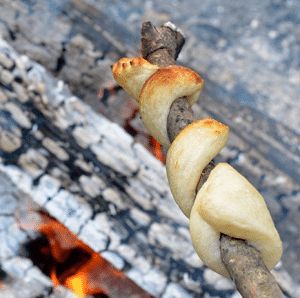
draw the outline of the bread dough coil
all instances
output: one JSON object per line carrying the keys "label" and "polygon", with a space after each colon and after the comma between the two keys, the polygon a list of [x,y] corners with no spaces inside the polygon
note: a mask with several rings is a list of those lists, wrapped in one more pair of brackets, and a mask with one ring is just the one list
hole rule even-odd
{"label": "bread dough coil", "polygon": [[151,64],[141,57],[131,59],[127,58],[122,58],[112,66],[112,71],[116,82],[138,101],[139,105],[140,113],[143,123],[153,137],[167,149],[171,146],[167,133],[167,119],[170,108],[173,102],[178,98],[185,97],[191,107],[197,100],[203,86],[203,80],[198,74],[188,68],[174,65],[169,67],[159,68]]}
{"label": "bread dough coil", "polygon": [[112,66],[113,75],[117,83],[127,91],[134,99],[138,100],[142,87],[152,74],[153,74],[160,68],[139,57],[137,57],[132,59],[128,58],[122,58]]}
{"label": "bread dough coil", "polygon": [[203,80],[198,74],[188,68],[174,65],[174,66],[165,67],[156,71],[146,82],[142,88],[139,98],[139,107],[142,120],[144,124],[154,138],[167,149],[169,148],[171,144],[168,137],[167,130],[167,119],[171,106],[176,99],[182,97],[186,98],[190,106],[191,106],[197,101],[203,86]]}
{"label": "bread dough coil", "polygon": [[195,121],[182,130],[171,144],[167,134],[167,117],[172,104],[177,98],[184,97],[191,106],[196,102],[203,86],[203,81],[199,75],[186,67],[178,66],[172,66],[161,68],[151,64],[142,58],[123,58],[113,65],[112,69],[115,80],[131,95],[138,101],[142,120],[144,124],[154,138],[168,150],[166,164],[167,174],[172,194],[176,202],[185,215],[190,218],[190,229],[192,242],[195,250],[204,263],[213,270],[224,276],[230,277],[221,260],[220,251],[220,233],[236,238],[242,239],[259,250],[266,265],[270,271],[277,264],[281,257],[282,251],[282,243],[265,202],[263,198],[247,179],[226,163],[219,163],[211,172],[207,180],[196,194],[196,190],[204,168],[221,150],[225,145],[229,136],[229,128],[215,120],[210,118]]}
{"label": "bread dough coil", "polygon": [[279,236],[263,197],[259,193],[244,176],[239,173],[227,163],[219,163],[211,172],[207,180],[197,194],[196,199],[191,211],[190,218],[190,231],[193,245],[198,255],[206,265],[223,276],[230,277],[221,260],[220,251],[220,233],[228,235],[232,237],[246,240],[248,244],[253,246],[259,250],[266,265],[270,271],[277,264],[281,257],[282,253],[282,243]]}
{"label": "bread dough coil", "polygon": [[189,125],[178,134],[168,151],[166,162],[167,175],[173,197],[184,214],[189,218],[196,194],[196,188],[201,176],[201,174],[206,165],[217,155],[226,144],[229,136],[229,128],[215,120],[210,118],[198,120]]}

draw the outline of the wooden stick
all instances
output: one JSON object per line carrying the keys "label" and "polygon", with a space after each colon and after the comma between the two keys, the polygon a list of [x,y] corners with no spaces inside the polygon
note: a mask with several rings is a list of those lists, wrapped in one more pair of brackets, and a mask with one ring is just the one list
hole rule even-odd
{"label": "wooden stick", "polygon": [[[259,251],[254,248],[241,239],[236,239],[221,233],[220,242],[221,258],[225,266],[241,295],[245,298],[285,298],[274,278],[264,263]],[[160,67],[164,67],[174,64],[184,43],[184,37],[181,31],[177,29],[173,24],[169,23],[157,28],[150,22],[146,22],[142,24],[141,34],[142,52],[143,58]],[[185,98],[178,98],[171,107],[167,121],[167,129],[170,142],[174,140],[181,130],[194,121],[193,113]],[[214,167],[214,163],[212,160],[203,171],[196,191],[198,191],[207,179],[210,172]]]}
{"label": "wooden stick", "polygon": [[266,266],[259,251],[253,247],[247,244],[244,240],[233,238],[222,233],[220,239],[221,255],[222,261],[239,291],[243,297],[259,298],[263,297],[282,298],[284,297],[275,279]]}

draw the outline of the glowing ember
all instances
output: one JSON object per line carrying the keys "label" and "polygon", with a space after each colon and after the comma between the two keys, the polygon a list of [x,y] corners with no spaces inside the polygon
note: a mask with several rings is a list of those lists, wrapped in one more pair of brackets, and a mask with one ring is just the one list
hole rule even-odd
{"label": "glowing ember", "polygon": [[66,282],[67,287],[71,289],[74,293],[76,293],[79,298],[84,298],[86,295],[85,290],[87,287],[87,283],[86,276],[83,274],[79,273],[78,275],[73,277],[73,276],[67,279]]}
{"label": "glowing ember", "polygon": [[50,272],[50,276],[52,281],[54,285],[54,286],[58,286],[60,284],[56,274],[56,272],[55,268],[52,268]]}
{"label": "glowing ember", "polygon": [[[79,298],[83,298],[87,295],[97,295],[97,297],[108,297],[112,298],[133,297],[150,298],[151,296],[139,287],[122,273],[115,268],[107,261],[81,241],[64,226],[44,213],[40,212],[35,212],[35,216],[28,216],[31,222],[21,222],[21,227],[28,229],[33,229],[39,231],[47,238],[48,245],[43,244],[38,247],[38,251],[41,255],[41,259],[45,262],[42,269],[44,273],[50,276],[55,286],[64,285],[73,291]],[[33,262],[37,257],[37,252],[33,252]],[[27,246],[29,250],[33,248]]]}

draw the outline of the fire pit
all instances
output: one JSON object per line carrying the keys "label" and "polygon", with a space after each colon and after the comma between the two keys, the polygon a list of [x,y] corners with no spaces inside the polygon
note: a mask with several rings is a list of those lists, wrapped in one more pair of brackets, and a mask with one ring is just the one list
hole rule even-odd
{"label": "fire pit", "polygon": [[[2,242],[1,255],[3,290],[10,288],[17,298],[20,285],[26,283],[22,289],[28,288],[29,297],[35,291],[51,297],[53,286],[62,283],[74,289],[86,281],[74,268],[90,267],[88,259],[96,258],[106,265],[108,277],[117,269],[124,273],[117,273],[115,277],[123,280],[124,274],[138,285],[132,286],[135,291],[146,290],[149,294],[139,292],[139,297],[152,295],[158,297],[192,297],[201,293],[208,295],[216,293],[223,298],[235,293],[234,285],[227,279],[219,276],[203,266],[193,249],[190,241],[187,221],[174,202],[170,193],[163,164],[141,145],[135,142],[122,128],[99,115],[66,90],[62,81],[54,81],[43,67],[18,54],[1,39],[1,47],[7,61],[11,61],[11,65],[5,73],[12,74],[10,81],[6,82],[1,94],[4,103],[1,112],[1,158],[0,170],[2,174],[1,203]],[[67,250],[73,247],[76,251],[79,240],[83,241],[82,247],[86,247],[77,264],[66,270],[65,276],[59,278],[58,273],[63,253],[46,245],[39,237],[39,232],[47,232],[53,237],[47,242],[56,242],[58,236]],[[29,260],[37,245],[41,251],[53,250],[55,261],[38,270],[38,257]],[[96,295],[114,295],[106,289],[107,282]],[[52,277],[52,281],[42,273],[43,268]],[[296,287],[291,281],[288,287],[296,291]],[[65,234],[66,227],[74,234]],[[110,266],[100,256],[109,261],[115,268]],[[60,222],[54,223],[48,214]],[[73,285],[70,276],[78,281]],[[53,222],[52,228],[44,224]],[[283,271],[280,265],[276,270]],[[56,262],[57,268],[52,269]]]}
{"label": "fire pit", "polygon": [[[1,290],[4,297],[68,297],[73,295],[61,285],[70,287],[80,295],[92,295],[96,297],[116,297],[114,284],[119,284],[125,275],[137,284],[129,288],[140,297],[230,297],[239,297],[233,284],[205,267],[194,252],[190,239],[187,220],[178,209],[170,193],[163,164],[137,141],[149,147],[149,140],[128,97],[129,107],[120,109],[124,114],[122,119],[114,118],[111,112],[124,101],[124,94],[117,86],[102,82],[106,89],[92,90],[85,100],[90,103],[92,94],[96,103],[97,92],[103,102],[98,105],[103,113],[126,128],[134,138],[125,132],[123,128],[97,113],[71,93],[64,82],[55,80],[44,67],[17,53],[1,38],[0,43],[1,82],[0,89],[0,138],[1,160],[0,164],[1,194],[0,210],[1,230],[0,267]],[[232,138],[218,159],[231,163],[263,191],[270,209],[282,235],[290,235],[293,221],[290,210],[297,201],[298,186],[283,170],[282,155],[290,166],[290,175],[297,167],[292,162],[295,152],[282,137],[288,135],[290,140],[296,139],[296,134],[269,120],[262,121],[258,114],[247,108],[228,107],[214,98],[220,90],[216,87],[213,93],[208,92],[202,108],[196,107],[196,115],[210,115],[222,119],[233,128]],[[66,75],[71,68],[77,71],[76,67],[70,64],[73,49],[87,42],[87,25],[85,33],[73,36],[65,49],[67,56],[52,57],[55,67],[49,70],[67,79],[72,89],[88,82],[83,71],[84,83],[74,81]],[[100,285],[93,279],[97,292],[82,291],[86,278],[80,273],[94,256],[105,268],[106,276],[114,276],[117,280],[109,290],[107,281]],[[299,288],[279,263],[274,272],[280,285],[290,297],[299,297]],[[66,259],[62,261],[61,254],[49,244],[58,242],[56,235],[58,231],[63,237],[61,246],[66,245]],[[98,51],[92,48],[83,50],[81,59]],[[109,59],[100,63],[101,69],[109,68]],[[16,38],[14,44],[22,50],[22,42]],[[47,252],[38,259],[35,250]],[[273,156],[278,157],[276,166],[270,162]],[[72,266],[62,269],[61,264],[70,262]],[[124,54],[115,51],[110,59]],[[80,1],[72,1],[68,8],[73,11],[72,5]],[[290,239],[282,237],[288,247]],[[53,238],[46,238],[47,230]],[[73,259],[68,261],[68,255],[74,255]],[[43,266],[41,259],[49,260]],[[74,257],[79,263],[74,264]],[[76,11],[84,11],[77,7]]]}

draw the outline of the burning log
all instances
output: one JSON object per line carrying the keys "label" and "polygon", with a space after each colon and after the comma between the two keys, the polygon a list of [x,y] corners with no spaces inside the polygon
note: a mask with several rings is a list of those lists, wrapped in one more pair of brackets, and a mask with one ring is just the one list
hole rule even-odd
{"label": "burning log", "polygon": [[[27,249],[32,255],[32,259],[37,260],[39,254],[41,258],[39,267],[43,266],[43,272],[47,272],[47,275],[50,276],[55,286],[64,285],[69,288],[81,298],[83,298],[87,295],[97,295],[96,297],[106,298],[107,297],[114,298],[135,296],[149,298],[151,296],[139,287],[123,273],[110,264],[106,259],[102,257],[81,241],[64,226],[44,213],[35,214],[35,220],[31,220],[31,222],[27,220],[20,223],[21,227],[25,229],[32,229],[40,231],[47,239],[49,245],[46,245],[41,242],[37,247],[34,241],[27,244]],[[108,259],[110,254],[103,254],[103,256],[108,255]]]}
{"label": "burning log", "polygon": [[[198,259],[191,245],[186,219],[174,204],[167,183],[165,168],[147,150],[137,143],[119,126],[98,115],[76,97],[69,93],[65,84],[50,77],[44,68],[23,56],[19,55],[1,39],[1,63],[0,120],[1,174],[0,253],[3,281],[2,286],[8,288],[17,288],[21,283],[28,296],[22,293],[22,297],[30,297],[30,293],[47,297],[65,297],[70,294],[58,293],[49,279],[27,258],[21,249],[24,242],[33,241],[37,238],[36,233],[24,228],[15,221],[16,211],[42,210],[53,217],[75,234],[82,241],[150,293],[158,297],[173,297],[214,296],[225,297],[237,295],[231,282],[215,274]],[[275,271],[285,277],[278,278],[287,293],[295,297],[299,297],[296,286],[280,265]],[[224,158],[235,158],[235,151],[228,150]],[[267,164],[267,170],[276,173],[276,169]],[[24,210],[28,198],[31,207]],[[16,291],[14,297],[21,297]],[[244,159],[249,156],[243,153]]]}

